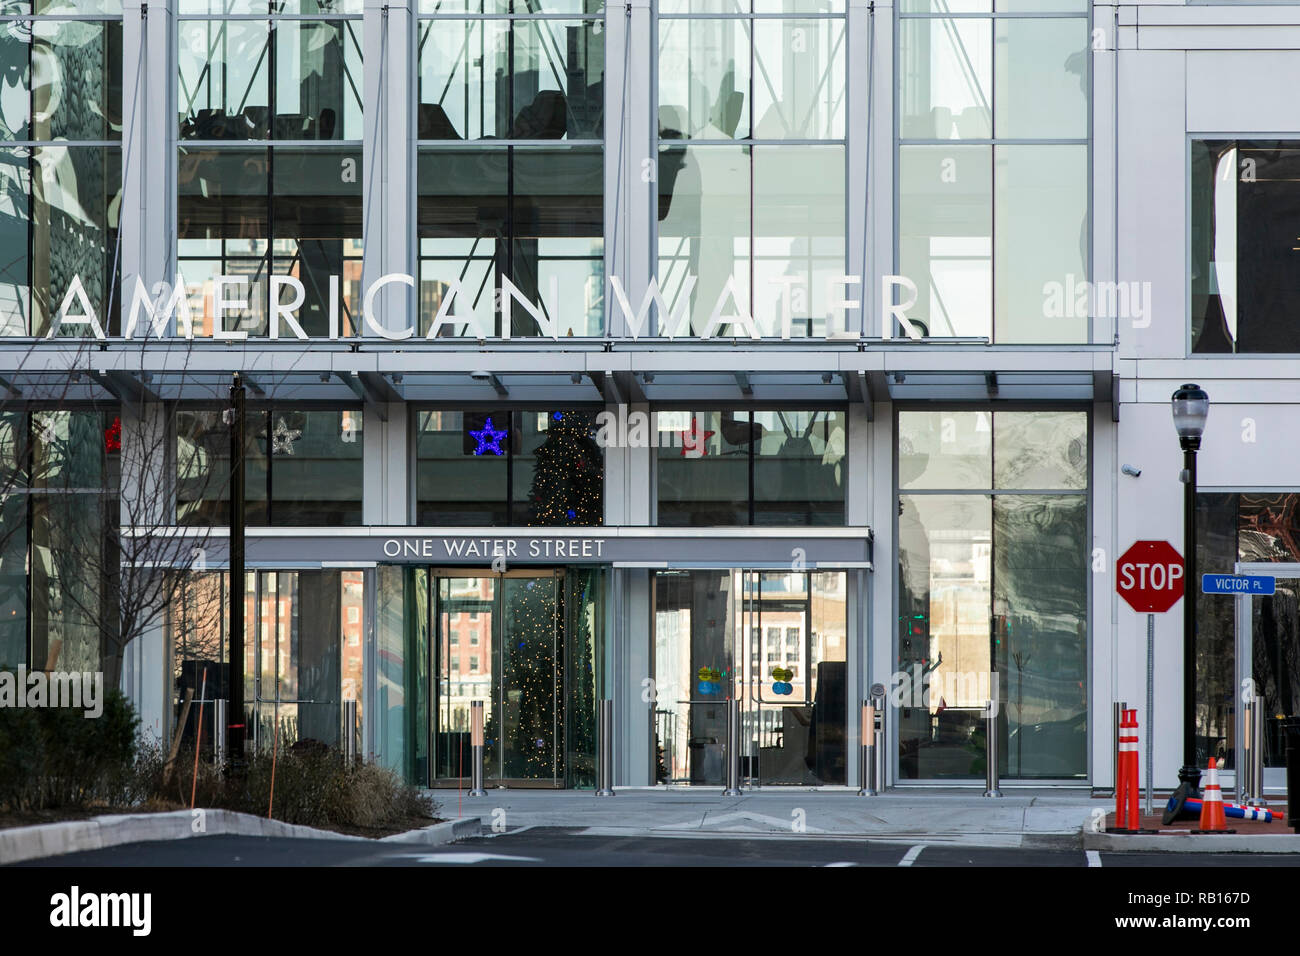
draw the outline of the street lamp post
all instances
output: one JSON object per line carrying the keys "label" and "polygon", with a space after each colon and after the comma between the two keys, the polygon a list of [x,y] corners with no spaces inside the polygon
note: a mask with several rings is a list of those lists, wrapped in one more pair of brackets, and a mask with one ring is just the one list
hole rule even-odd
{"label": "street lamp post", "polygon": [[228,710],[230,716],[228,753],[236,764],[242,764],[245,754],[246,729],[244,693],[245,625],[244,615],[245,601],[245,493],[244,484],[245,390],[240,373],[235,372],[229,392],[230,402],[227,420],[230,426],[230,542],[229,546],[230,582],[229,592],[230,668],[230,703]]}
{"label": "street lamp post", "polygon": [[1184,468],[1180,477],[1184,485],[1184,542],[1185,572],[1183,656],[1184,664],[1183,766],[1179,772],[1179,782],[1195,788],[1199,786],[1200,772],[1196,749],[1196,625],[1195,583],[1196,548],[1195,529],[1196,459],[1209,410],[1209,395],[1196,384],[1183,384],[1171,397],[1171,406],[1174,423],[1184,455]]}

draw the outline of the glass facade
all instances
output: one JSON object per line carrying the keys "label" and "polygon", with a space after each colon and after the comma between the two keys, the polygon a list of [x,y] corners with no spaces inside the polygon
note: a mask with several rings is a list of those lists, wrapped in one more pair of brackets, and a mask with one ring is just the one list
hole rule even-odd
{"label": "glass facade", "polygon": [[[443,317],[435,336],[595,336],[604,331],[604,80],[605,55],[603,5],[588,0],[552,5],[432,1],[420,4],[418,55],[417,163],[420,335],[428,335],[437,316]],[[505,279],[518,291],[521,302],[500,293]]]}
{"label": "glass facade", "polygon": [[1079,778],[1087,775],[1088,575],[1088,415],[1082,411],[901,411],[898,415],[898,669],[891,688],[899,723],[899,774],[901,779],[980,778],[985,773],[985,700],[998,701],[1000,772],[1003,778]]}
{"label": "glass facade", "polygon": [[501,526],[586,526],[603,524],[604,452],[595,439],[595,411],[570,410],[528,411],[503,409],[499,411],[424,411],[417,413],[415,441],[417,523],[422,525]]}
{"label": "glass facade", "polygon": [[917,304],[907,313],[921,336],[983,337],[999,343],[1089,342],[1090,303],[1078,308],[1074,292],[1089,276],[1089,109],[1090,101],[1089,6],[1077,0],[1003,3],[975,0],[956,10],[928,0],[907,0],[900,8],[897,37],[897,268],[918,287]]}
{"label": "glass facade", "polygon": [[116,559],[119,515],[120,421],[115,411],[0,412],[0,670],[24,666],[30,670],[99,672],[112,652],[113,625],[116,621],[115,580],[111,575]]}
{"label": "glass facade", "polygon": [[756,784],[845,784],[848,645],[846,575],[834,572],[805,573],[709,570],[654,572],[655,774],[657,783],[722,785],[727,702],[734,697],[742,702],[741,752],[742,774]]}
{"label": "glass facade", "polygon": [[656,415],[658,522],[661,526],[786,525],[835,525],[844,523],[846,469],[846,420],[844,411],[660,411]]}
{"label": "glass facade", "polygon": [[[177,23],[177,98],[180,111],[177,208],[178,266],[186,281],[195,336],[293,336],[296,329],[286,323],[269,324],[273,305],[289,309],[305,336],[357,335],[361,326],[363,37],[359,3],[243,4],[276,14],[266,19],[229,18],[229,3],[186,2]],[[304,14],[338,14],[325,20],[287,14]],[[231,277],[228,283],[214,284],[216,277]]]}
{"label": "glass facade", "polygon": [[1283,141],[1196,139],[1191,142],[1190,262],[1191,346],[1192,353],[1294,353],[1300,348],[1291,317],[1297,290],[1292,264],[1294,221],[1290,213],[1300,195],[1296,182],[1296,171],[1300,166],[1300,142]]}
{"label": "glass facade", "polygon": [[[120,3],[39,3],[6,3],[0,7],[0,65],[4,78],[4,95],[0,110],[0,336],[44,336],[50,329],[68,289],[77,277],[96,315],[104,322],[118,296],[119,275],[115,256],[121,188],[122,84],[122,28]],[[22,19],[22,14],[35,12],[51,19]],[[66,333],[81,333],[82,328],[70,326]]]}
{"label": "glass facade", "polygon": [[[1295,577],[1277,577],[1275,594],[1251,598],[1250,635],[1237,635],[1236,600],[1233,596],[1197,593],[1196,674],[1197,761],[1213,756],[1225,759],[1227,768],[1236,769],[1236,725],[1242,718],[1238,704],[1249,689],[1264,699],[1264,763],[1267,768],[1285,766],[1284,720],[1300,713],[1300,582]],[[1300,494],[1293,492],[1197,492],[1197,567],[1208,573],[1230,573],[1237,563],[1300,564]]]}
{"label": "glass facade", "polygon": [[657,275],[671,314],[685,313],[682,329],[673,329],[662,315],[658,334],[733,334],[725,316],[748,316],[759,335],[783,338],[826,335],[829,307],[828,280],[845,274],[845,200],[846,51],[844,4],[713,3],[678,0],[658,6],[658,234]]}
{"label": "glass facade", "polygon": [[[361,525],[363,481],[363,415],[360,409],[328,410],[278,406],[267,409],[249,409],[246,414],[244,459],[246,523],[250,525],[327,526]],[[229,525],[230,433],[219,409],[181,409],[176,418],[177,519],[183,525]]]}

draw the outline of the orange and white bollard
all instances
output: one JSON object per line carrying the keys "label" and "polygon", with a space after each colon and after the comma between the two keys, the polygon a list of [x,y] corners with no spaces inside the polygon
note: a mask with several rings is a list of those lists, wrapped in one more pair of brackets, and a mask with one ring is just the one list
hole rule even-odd
{"label": "orange and white bollard", "polygon": [[1139,802],[1140,780],[1140,767],[1137,708],[1130,710],[1128,724],[1130,731],[1129,770],[1127,776],[1129,817],[1128,826],[1131,831],[1137,832],[1142,830]]}
{"label": "orange and white bollard", "polygon": [[1223,833],[1227,832],[1225,815],[1216,759],[1210,757],[1206,780],[1202,797],[1201,813],[1197,833]]}
{"label": "orange and white bollard", "polygon": [[1137,759],[1136,710],[1123,709],[1121,713],[1121,718],[1118,730],[1118,744],[1117,779],[1115,788],[1116,808],[1114,830],[1133,830],[1141,828],[1138,813],[1137,780],[1138,771]]}

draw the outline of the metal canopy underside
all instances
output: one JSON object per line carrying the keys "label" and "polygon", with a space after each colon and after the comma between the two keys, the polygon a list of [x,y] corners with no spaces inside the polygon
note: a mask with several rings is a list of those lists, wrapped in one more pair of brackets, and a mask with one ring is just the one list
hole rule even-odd
{"label": "metal canopy underside", "polygon": [[559,405],[654,403],[663,404],[722,403],[731,404],[938,401],[1112,402],[1115,356],[1112,347],[1084,346],[1065,348],[907,343],[632,341],[585,340],[579,343],[516,339],[478,347],[444,342],[391,343],[379,341],[258,343],[256,347],[209,342],[97,342],[12,340],[0,346],[0,402],[15,403],[168,400],[219,402],[226,399],[233,371],[243,372],[253,400],[385,404],[393,402],[461,404],[532,403]]}

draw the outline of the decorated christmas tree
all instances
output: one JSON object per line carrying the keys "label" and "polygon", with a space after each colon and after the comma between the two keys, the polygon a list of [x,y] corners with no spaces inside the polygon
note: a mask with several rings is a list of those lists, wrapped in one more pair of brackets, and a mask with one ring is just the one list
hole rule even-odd
{"label": "decorated christmas tree", "polygon": [[600,525],[603,521],[602,493],[603,473],[603,454],[593,435],[594,426],[589,415],[570,411],[548,413],[546,438],[536,453],[533,481],[529,491],[527,524],[531,526]]}

